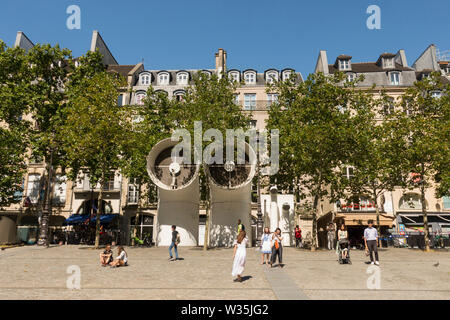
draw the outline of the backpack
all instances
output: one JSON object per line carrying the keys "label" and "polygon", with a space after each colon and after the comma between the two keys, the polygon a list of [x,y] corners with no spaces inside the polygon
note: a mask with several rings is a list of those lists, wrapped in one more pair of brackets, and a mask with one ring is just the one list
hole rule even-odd
{"label": "backpack", "polygon": [[181,242],[181,238],[179,233],[177,233],[176,239],[176,243],[177,245]]}

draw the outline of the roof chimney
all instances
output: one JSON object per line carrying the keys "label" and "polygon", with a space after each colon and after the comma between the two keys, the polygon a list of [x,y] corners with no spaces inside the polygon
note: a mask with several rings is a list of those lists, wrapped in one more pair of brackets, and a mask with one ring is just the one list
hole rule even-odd
{"label": "roof chimney", "polygon": [[226,71],[226,62],[227,54],[225,50],[221,48],[219,48],[217,53],[215,55],[215,65],[216,71],[218,74],[219,75]]}

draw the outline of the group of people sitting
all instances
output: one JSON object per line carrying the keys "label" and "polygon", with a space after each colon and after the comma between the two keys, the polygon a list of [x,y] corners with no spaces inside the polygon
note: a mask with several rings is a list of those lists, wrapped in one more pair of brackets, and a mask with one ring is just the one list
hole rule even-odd
{"label": "group of people sitting", "polygon": [[100,262],[102,267],[104,267],[109,266],[113,268],[121,266],[127,266],[128,264],[128,259],[127,254],[123,247],[122,246],[118,246],[117,251],[117,256],[114,260],[113,256],[113,252],[110,245],[107,245],[104,251],[100,253]]}

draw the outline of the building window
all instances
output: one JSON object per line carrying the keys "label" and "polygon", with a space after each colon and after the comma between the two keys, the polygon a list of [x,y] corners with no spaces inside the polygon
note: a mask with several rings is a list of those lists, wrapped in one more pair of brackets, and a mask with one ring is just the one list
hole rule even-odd
{"label": "building window", "polygon": [[270,71],[272,72],[267,72],[266,75],[266,82],[270,84],[274,83],[274,82],[278,81],[278,73],[274,71]]}
{"label": "building window", "polygon": [[385,68],[393,68],[394,66],[394,59],[392,58],[385,58],[384,61]]}
{"label": "building window", "polygon": [[255,84],[256,82],[256,73],[254,72],[246,72],[244,75],[244,79],[246,84]]}
{"label": "building window", "polygon": [[400,83],[400,73],[398,72],[390,72],[389,74],[390,80],[390,84],[393,85],[399,85]]}
{"label": "building window", "polygon": [[127,201],[128,203],[132,204],[136,204],[138,203],[139,195],[139,185],[137,184],[135,179],[134,179],[128,184]]}
{"label": "building window", "polygon": [[256,108],[256,94],[244,94],[244,110],[255,110]]}
{"label": "building window", "polygon": [[162,72],[164,73],[159,73],[158,76],[158,85],[168,85],[169,83],[169,74],[166,72]]}
{"label": "building window", "polygon": [[350,65],[349,60],[339,60],[339,70],[348,70],[350,69]]}
{"label": "building window", "polygon": [[136,93],[135,97],[135,101],[136,105],[144,105],[144,100],[146,96],[146,93],[144,92],[140,92]]}
{"label": "building window", "polygon": [[229,72],[228,76],[231,81],[240,82],[240,75],[238,71],[231,71],[233,72]]}
{"label": "building window", "polygon": [[283,71],[282,76],[282,80],[284,81],[288,80],[291,76],[292,74],[292,70],[285,70],[287,71]]}
{"label": "building window", "polygon": [[173,93],[174,97],[176,100],[177,101],[182,102],[180,101],[184,101],[184,99],[185,91],[181,90],[178,90]]}
{"label": "building window", "polygon": [[350,166],[346,166],[348,167],[345,167],[344,171],[344,175],[348,180],[352,180],[350,179],[354,178],[354,167]]}
{"label": "building window", "polygon": [[443,199],[443,205],[444,209],[449,210],[450,210],[450,196],[444,196]]}
{"label": "building window", "polygon": [[252,129],[256,129],[257,125],[257,120],[250,120],[249,125],[251,130]]}
{"label": "building window", "polygon": [[440,91],[433,91],[431,94],[432,98],[441,98],[442,94],[442,92]]}
{"label": "building window", "polygon": [[186,72],[179,72],[181,73],[177,73],[177,84],[182,85],[187,85],[188,83],[188,73]]}
{"label": "building window", "polygon": [[384,106],[384,110],[383,111],[385,116],[387,116],[393,114],[395,110],[394,104],[394,100],[393,99],[389,99],[389,103],[388,104]]}
{"label": "building window", "polygon": [[30,201],[31,204],[37,204],[38,200],[39,200],[40,186],[40,181],[41,177],[40,174],[29,174],[28,179],[26,197],[28,197]]}
{"label": "building window", "polygon": [[147,73],[145,74],[140,75],[140,84],[143,85],[150,85],[151,79],[151,75]]}
{"label": "building window", "polygon": [[240,101],[240,96],[237,92],[237,94],[234,94],[234,103],[237,105],[239,105]]}
{"label": "building window", "polygon": [[64,175],[56,175],[56,176],[53,193],[52,202],[55,205],[64,205],[66,201],[66,176]]}
{"label": "building window", "polygon": [[355,81],[356,77],[357,76],[353,73],[348,73],[347,76],[347,82],[351,82]]}
{"label": "building window", "polygon": [[399,202],[399,208],[402,209],[412,209],[417,210],[422,209],[422,205],[421,200],[419,195],[414,193],[410,193],[402,196]]}
{"label": "building window", "polygon": [[119,94],[117,103],[119,107],[122,106],[123,106],[123,94]]}
{"label": "building window", "polygon": [[267,107],[270,107],[273,103],[278,101],[278,94],[269,93],[268,95],[267,93]]}

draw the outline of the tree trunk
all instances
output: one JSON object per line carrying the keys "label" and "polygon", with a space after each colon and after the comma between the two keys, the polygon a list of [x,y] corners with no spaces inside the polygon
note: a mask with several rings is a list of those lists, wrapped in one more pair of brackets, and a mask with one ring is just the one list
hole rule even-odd
{"label": "tree trunk", "polygon": [[[135,243],[135,237],[137,236],[138,232],[138,228],[139,228],[137,223],[138,223],[140,218],[140,214],[141,204],[140,206],[141,191],[142,189],[141,184],[139,184],[137,204],[137,206],[135,218],[135,226],[133,231],[133,235],[131,243],[134,247]],[[141,236],[142,238],[142,235]]]}
{"label": "tree trunk", "polygon": [[98,205],[96,217],[96,225],[95,244],[95,248],[99,249],[100,239],[100,217],[102,213],[102,205],[103,191],[104,183],[105,179],[104,178],[105,176],[103,172],[100,181],[100,187],[98,199]]}
{"label": "tree trunk", "polygon": [[211,196],[208,182],[208,178],[206,177],[205,179],[207,191],[206,207],[206,213],[205,230],[204,241],[203,250],[208,250],[209,229],[210,213],[210,200]]}
{"label": "tree trunk", "polygon": [[53,152],[51,149],[50,154],[50,158],[49,163],[48,161],[46,165],[47,171],[47,176],[45,192],[43,204],[42,208],[42,212],[39,229],[39,237],[38,244],[41,245],[49,246],[49,217],[51,210],[50,195],[52,187],[52,172],[53,156]]}
{"label": "tree trunk", "polygon": [[319,189],[314,197],[313,210],[312,229],[312,238],[311,251],[315,251],[317,246],[317,221],[317,216],[319,197],[320,191]]}
{"label": "tree trunk", "polygon": [[424,227],[424,235],[425,247],[425,251],[428,252],[430,251],[429,238],[428,220],[425,199],[425,189],[423,181],[423,177],[421,180],[422,185],[421,186],[421,199],[422,211]]}

